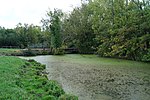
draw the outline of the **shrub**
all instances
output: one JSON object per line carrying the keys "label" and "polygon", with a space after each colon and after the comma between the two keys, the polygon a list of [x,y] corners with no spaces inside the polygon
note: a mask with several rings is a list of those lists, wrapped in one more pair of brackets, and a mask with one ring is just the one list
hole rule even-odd
{"label": "shrub", "polygon": [[64,91],[58,83],[58,82],[51,80],[50,79],[46,85],[46,87],[49,87],[48,91],[49,95],[52,95],[56,97],[60,97],[63,93],[64,94],[66,93]]}
{"label": "shrub", "polygon": [[54,96],[50,95],[43,97],[43,99],[41,100],[56,100],[56,98]]}
{"label": "shrub", "polygon": [[150,62],[150,50],[149,48],[147,54],[143,56],[142,61],[149,62]]}
{"label": "shrub", "polygon": [[64,53],[64,49],[62,48],[53,48],[52,50],[52,54],[57,55],[63,55]]}
{"label": "shrub", "polygon": [[65,95],[61,95],[59,98],[59,100],[78,100],[78,97],[70,94],[63,94]]}
{"label": "shrub", "polygon": [[41,54],[44,55],[48,55],[50,53],[47,51],[43,50]]}
{"label": "shrub", "polygon": [[23,55],[26,56],[34,56],[38,55],[34,52],[30,50],[25,50],[24,52],[23,50]]}

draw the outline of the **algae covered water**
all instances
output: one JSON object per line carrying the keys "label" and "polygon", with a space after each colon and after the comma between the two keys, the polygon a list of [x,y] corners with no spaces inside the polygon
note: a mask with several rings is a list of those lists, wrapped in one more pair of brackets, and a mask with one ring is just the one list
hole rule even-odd
{"label": "algae covered water", "polygon": [[116,59],[102,58],[100,58],[94,55],[89,55],[69,54],[71,55],[58,56],[54,56],[50,55],[46,56],[26,57],[20,57],[22,58],[29,59],[33,59],[43,64],[46,64],[47,68],[46,69],[48,73],[48,78],[51,80],[57,80],[61,85],[65,91],[67,93],[74,94],[78,96],[80,100],[149,100],[150,96],[150,64],[146,63],[132,61]]}

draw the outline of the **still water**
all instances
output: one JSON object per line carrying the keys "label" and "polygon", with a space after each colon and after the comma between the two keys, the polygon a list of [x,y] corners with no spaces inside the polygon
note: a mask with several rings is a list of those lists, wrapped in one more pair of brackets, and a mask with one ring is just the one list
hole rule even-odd
{"label": "still water", "polygon": [[[139,66],[139,67],[135,67],[131,69],[130,64],[131,62],[125,61],[126,65],[122,65],[121,60],[115,60],[113,61],[105,59],[100,59],[97,57],[93,55],[75,55],[71,54],[73,55],[58,56],[54,56],[50,55],[46,56],[24,57],[20,57],[20,58],[27,59],[33,59],[41,63],[46,65],[46,70],[48,73],[48,78],[51,80],[57,80],[59,84],[60,84],[67,94],[73,94],[78,96],[80,100],[149,100],[150,96],[148,90],[150,90],[150,86],[146,85],[143,80],[140,79],[143,77],[148,77],[148,82],[150,82],[150,78],[148,73],[150,72],[149,68],[145,70],[141,69],[139,64],[136,65]],[[137,74],[140,74],[140,72],[142,76],[138,76]],[[110,64],[113,62],[115,64]],[[140,83],[142,85],[137,85]]]}

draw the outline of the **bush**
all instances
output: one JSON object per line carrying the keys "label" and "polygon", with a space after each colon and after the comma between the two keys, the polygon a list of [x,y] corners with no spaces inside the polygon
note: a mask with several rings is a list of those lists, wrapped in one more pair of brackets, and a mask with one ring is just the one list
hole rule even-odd
{"label": "bush", "polygon": [[34,52],[30,50],[25,50],[27,51],[23,51],[23,55],[26,56],[34,56],[38,55]]}
{"label": "bush", "polygon": [[60,97],[62,95],[66,93],[64,91],[61,87],[57,82],[53,80],[49,80],[47,84],[46,83],[46,87],[50,87],[48,89],[48,94],[51,95],[52,95],[56,97]]}
{"label": "bush", "polygon": [[64,53],[64,49],[62,48],[53,48],[52,50],[52,54],[57,55],[63,55]]}
{"label": "bush", "polygon": [[65,95],[61,95],[59,98],[59,100],[78,100],[78,97],[70,94],[63,94]]}
{"label": "bush", "polygon": [[44,97],[43,98],[42,100],[58,100],[53,96],[49,95]]}
{"label": "bush", "polygon": [[43,50],[41,54],[44,55],[48,55],[50,53],[47,51]]}
{"label": "bush", "polygon": [[150,50],[149,48],[147,54],[143,56],[142,61],[149,62],[150,62]]}

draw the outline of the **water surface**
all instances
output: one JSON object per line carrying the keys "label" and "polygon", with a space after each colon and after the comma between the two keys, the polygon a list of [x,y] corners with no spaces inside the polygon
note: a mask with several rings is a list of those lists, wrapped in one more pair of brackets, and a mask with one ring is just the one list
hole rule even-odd
{"label": "water surface", "polygon": [[51,55],[47,56],[25,57],[20,57],[22,58],[29,59],[33,59],[43,64],[46,64],[46,70],[49,74],[48,73],[48,78],[51,80],[57,80],[63,88],[64,89],[66,93],[73,94],[77,95],[79,98],[79,100],[149,100],[150,96],[150,64],[125,60],[113,59],[104,58],[100,58],[94,55],[82,55],[70,54],[72,55],[58,56],[53,56]]}

